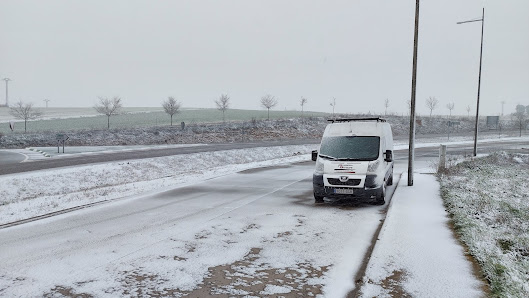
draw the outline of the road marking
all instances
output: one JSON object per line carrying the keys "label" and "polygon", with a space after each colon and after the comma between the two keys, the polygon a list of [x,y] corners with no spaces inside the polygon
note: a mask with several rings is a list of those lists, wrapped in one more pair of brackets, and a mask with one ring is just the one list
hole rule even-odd
{"label": "road marking", "polygon": [[1,151],[16,153],[24,156],[26,158],[18,163],[26,162],[29,158],[29,156],[17,150],[26,150],[24,149],[16,149],[14,150],[3,150]]}

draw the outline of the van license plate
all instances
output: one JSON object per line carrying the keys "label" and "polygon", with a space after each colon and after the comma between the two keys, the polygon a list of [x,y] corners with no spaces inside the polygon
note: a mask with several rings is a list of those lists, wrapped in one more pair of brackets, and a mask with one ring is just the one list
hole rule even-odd
{"label": "van license plate", "polygon": [[337,194],[353,194],[353,189],[334,189],[334,193]]}

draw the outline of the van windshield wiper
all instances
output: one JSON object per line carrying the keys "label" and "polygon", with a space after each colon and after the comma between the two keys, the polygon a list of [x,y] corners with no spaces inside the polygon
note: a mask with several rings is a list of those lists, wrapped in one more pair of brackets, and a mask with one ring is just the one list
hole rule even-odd
{"label": "van windshield wiper", "polygon": [[337,158],[334,160],[343,161],[361,161],[365,159],[353,158]]}
{"label": "van windshield wiper", "polygon": [[320,154],[319,155],[320,157],[332,160],[337,160],[336,158],[331,156]]}
{"label": "van windshield wiper", "polygon": [[376,159],[362,158],[337,158],[334,160],[341,161],[372,161]]}

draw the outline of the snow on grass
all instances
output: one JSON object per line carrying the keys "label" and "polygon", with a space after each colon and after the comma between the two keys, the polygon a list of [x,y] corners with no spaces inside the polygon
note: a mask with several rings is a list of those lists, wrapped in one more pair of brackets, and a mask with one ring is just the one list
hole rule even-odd
{"label": "snow on grass", "polygon": [[246,169],[273,165],[280,163],[301,161],[310,159],[307,154],[318,145],[298,145],[294,146],[267,147],[221,151],[136,160],[58,169],[0,176],[0,225],[64,209],[97,202],[132,196],[153,191],[158,191],[187,183],[224,175]]}
{"label": "snow on grass", "polygon": [[529,160],[529,155],[515,155],[503,153],[494,153],[489,156],[463,162],[451,169],[448,175],[443,175],[441,181],[443,198],[447,209],[452,216],[455,228],[461,239],[468,247],[469,251],[478,261],[486,278],[490,283],[492,295],[499,297],[529,297]]}

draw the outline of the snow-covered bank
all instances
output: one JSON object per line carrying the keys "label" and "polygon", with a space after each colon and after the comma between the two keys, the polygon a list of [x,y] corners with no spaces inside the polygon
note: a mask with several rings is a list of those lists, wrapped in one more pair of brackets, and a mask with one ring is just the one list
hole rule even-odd
{"label": "snow-covered bank", "polygon": [[65,168],[2,176],[0,178],[0,224],[3,224],[89,203],[137,195],[143,193],[159,191],[188,183],[199,181],[251,168],[268,166],[284,163],[310,160],[309,152],[317,147],[317,145],[299,145],[297,146],[265,147],[249,149],[232,150],[128,161],[104,164]]}
{"label": "snow-covered bank", "polygon": [[[21,133],[6,131],[0,131],[0,148],[8,148],[17,149],[29,147],[56,146],[56,133],[69,135],[67,146],[99,146],[181,144],[204,143],[239,142],[251,142],[263,140],[310,139],[319,139],[328,123],[327,119],[323,117],[312,117],[262,120],[257,119],[210,123],[215,119],[204,118],[204,122],[188,121],[183,130],[181,126],[157,125],[151,124],[146,126],[126,125],[120,128],[100,129],[86,127],[74,129],[73,125],[78,123],[64,123],[61,129],[44,129],[45,131],[35,131],[30,129],[27,133]],[[459,125],[450,129],[450,136],[448,132],[447,119],[442,117],[423,118],[416,128],[416,139],[430,138],[432,135],[436,138],[451,139],[472,138],[474,129],[474,122],[467,118],[458,118]],[[484,121],[480,125],[479,138],[502,138],[512,136],[518,136],[519,132],[511,121],[507,121],[501,131],[486,128]],[[408,117],[395,116],[388,115],[387,120],[392,126],[393,134],[398,138],[404,139],[408,135],[409,125]],[[344,118],[360,118],[373,117],[373,115],[339,115]],[[522,135],[527,135],[527,131],[523,131]],[[43,130],[43,126],[38,129]]]}
{"label": "snow-covered bank", "polygon": [[[459,137],[451,138],[451,140],[445,140],[441,138],[425,138],[419,140],[421,141],[415,144],[415,148],[425,148],[438,147],[441,145],[470,145],[474,143],[473,136],[461,136]],[[529,137],[508,137],[499,139],[497,138],[489,138],[485,136],[483,138],[478,140],[478,147],[480,143],[496,142],[500,143],[503,142],[518,141],[522,142],[525,141],[529,141]],[[394,150],[401,150],[408,149],[408,140],[394,140]]]}
{"label": "snow-covered bank", "polygon": [[499,297],[529,297],[529,163],[529,155],[517,155],[502,153],[494,153],[485,157],[463,162],[448,170],[448,175],[442,176],[442,195],[447,209],[452,216],[455,228],[461,239],[468,247],[470,253],[478,260],[486,277],[490,283],[492,295]]}

